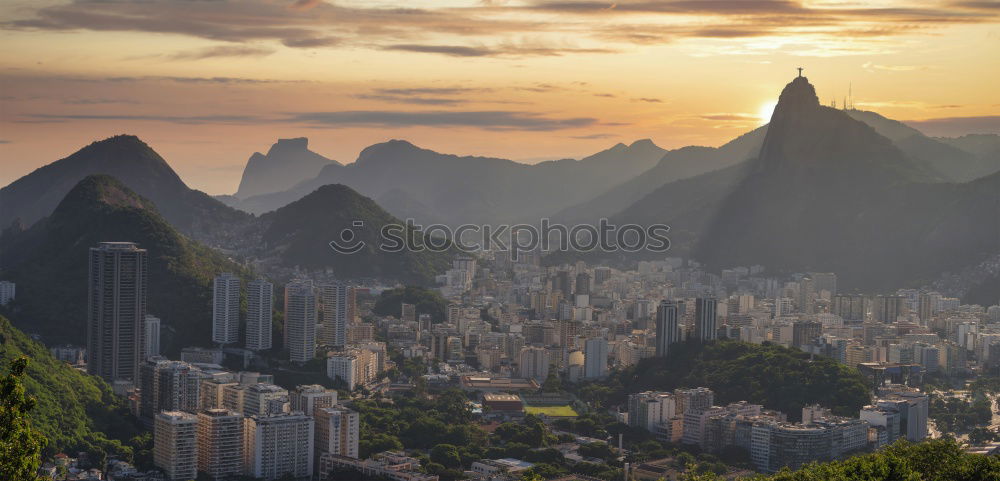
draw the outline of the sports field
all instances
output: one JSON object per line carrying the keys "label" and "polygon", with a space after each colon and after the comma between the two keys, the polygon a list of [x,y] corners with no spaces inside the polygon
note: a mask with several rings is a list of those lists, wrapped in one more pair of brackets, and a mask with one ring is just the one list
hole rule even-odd
{"label": "sports field", "polygon": [[568,405],[561,406],[525,406],[525,413],[537,415],[543,414],[552,417],[575,417],[578,415],[574,409]]}

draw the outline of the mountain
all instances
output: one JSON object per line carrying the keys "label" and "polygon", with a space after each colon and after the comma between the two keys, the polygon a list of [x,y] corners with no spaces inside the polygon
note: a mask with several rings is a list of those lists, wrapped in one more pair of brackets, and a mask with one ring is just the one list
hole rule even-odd
{"label": "mountain", "polygon": [[992,163],[986,158],[980,158],[977,154],[969,152],[942,139],[934,139],[903,123],[882,116],[874,112],[857,110],[843,111],[852,118],[863,122],[875,129],[877,133],[889,139],[908,157],[921,167],[926,169],[929,174],[938,177],[942,180],[957,182],[966,182],[1000,170],[1000,148],[993,153],[994,159]]}
{"label": "mountain", "polygon": [[60,452],[75,453],[82,451],[100,455],[126,452],[120,440],[139,434],[138,426],[129,421],[127,408],[102,379],[85,374],[54,358],[43,345],[30,339],[26,334],[15,328],[7,318],[0,316],[0,364],[5,374],[12,360],[25,356],[30,360],[22,380],[27,394],[37,400],[36,406],[29,414],[33,427],[43,433],[48,442],[42,451],[46,457]]}
{"label": "mountain", "polygon": [[[387,225],[403,225],[403,223],[384,210],[372,200],[343,185],[333,184],[323,186],[305,197],[260,218],[262,236],[259,243],[267,249],[259,255],[266,262],[274,262],[287,267],[295,266],[313,270],[330,269],[340,278],[373,278],[392,279],[408,283],[433,284],[435,276],[450,268],[450,261],[455,251],[449,248],[446,252],[415,251],[405,250],[390,252],[379,248],[383,244],[382,229]],[[356,242],[364,242],[364,247],[353,253],[339,253],[330,246],[330,241],[342,241],[345,229],[354,233],[342,245],[349,246]],[[421,248],[427,239],[412,234],[413,244]]]}
{"label": "mountain", "polygon": [[241,209],[258,214],[270,211],[301,198],[323,185],[341,183],[371,198],[389,200],[388,205],[399,206],[390,211],[399,217],[413,217],[424,223],[443,220],[452,225],[464,223],[504,223],[537,220],[588,198],[612,185],[622,182],[652,167],[666,152],[648,140],[640,140],[628,145],[621,144],[580,160],[567,159],[543,162],[532,165],[496,158],[448,155],[421,148],[401,139],[365,147],[354,163],[343,166],[328,165],[316,177],[285,191],[249,197],[236,204]]}
{"label": "mountain", "polygon": [[18,293],[14,321],[27,331],[41,335],[48,344],[67,343],[79,344],[86,331],[88,249],[104,241],[132,241],[148,251],[148,312],[161,318],[163,323],[162,345],[165,353],[177,353],[181,347],[192,345],[208,345],[211,339],[212,279],[221,272],[232,272],[246,276],[245,270],[216,251],[183,236],[166,221],[151,201],[135,193],[118,180],[105,174],[84,177],[68,192],[49,217],[40,220],[28,230],[21,232],[7,232],[0,241],[4,248],[0,254],[2,277],[18,283]]}
{"label": "mountain", "polygon": [[314,178],[325,166],[332,165],[340,166],[341,164],[308,150],[308,138],[293,138],[291,139],[279,139],[265,155],[255,151],[248,160],[237,191],[234,195],[237,199],[286,190],[303,181]]}
{"label": "mountain", "polygon": [[188,188],[162,157],[137,137],[129,135],[118,135],[86,146],[68,157],[44,166],[0,189],[0,226],[7,227],[18,217],[26,227],[51,213],[63,198],[76,184],[89,175],[100,174],[112,175],[136,192],[154,202],[162,215],[176,228],[196,238],[221,242],[226,236],[226,227],[248,221],[249,216],[225,205],[202,192]]}
{"label": "mountain", "polygon": [[820,105],[812,85],[802,76],[792,81],[783,89],[758,158],[749,161],[745,177],[718,198],[709,200],[720,205],[692,245],[694,257],[714,267],[761,264],[777,272],[836,271],[846,286],[874,289],[914,283],[980,260],[1000,250],[1000,175],[995,174],[966,184],[935,183],[935,178],[909,158],[888,139],[869,126],[850,117],[847,113]]}
{"label": "mountain", "polygon": [[762,126],[735,139],[718,148],[695,146],[684,147],[666,152],[655,166],[640,174],[610,188],[593,198],[556,213],[553,218],[564,223],[581,222],[591,222],[599,218],[611,217],[661,187],[672,182],[693,177],[735,165],[757,154],[767,130],[767,126]]}
{"label": "mountain", "polygon": [[938,141],[959,149],[975,156],[976,164],[970,168],[969,176],[974,178],[1000,171],[1000,135],[994,134],[970,134],[959,137],[951,138],[934,138]]}

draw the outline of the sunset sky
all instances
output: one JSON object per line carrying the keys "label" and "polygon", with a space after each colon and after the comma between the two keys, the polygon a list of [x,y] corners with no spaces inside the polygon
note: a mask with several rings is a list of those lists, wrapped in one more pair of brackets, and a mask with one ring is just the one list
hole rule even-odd
{"label": "sunset sky", "polygon": [[246,159],[255,151],[265,151],[277,138],[307,136],[312,150],[342,162],[352,162],[364,146],[398,137],[440,152],[504,157],[526,162],[587,155],[616,144],[649,137],[664,148],[720,144],[760,124],[781,89],[801,65],[824,103],[841,102],[852,85],[855,106],[907,122],[933,136],[1000,132],[1000,2],[912,0],[850,1],[687,0],[647,1],[308,0],[6,0],[0,3],[0,187],[93,141],[120,133],[137,134],[165,157],[190,186],[215,194],[234,192]]}

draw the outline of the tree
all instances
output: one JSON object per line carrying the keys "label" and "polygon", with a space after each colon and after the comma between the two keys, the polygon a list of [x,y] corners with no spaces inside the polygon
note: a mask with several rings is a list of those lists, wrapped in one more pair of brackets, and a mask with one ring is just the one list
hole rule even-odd
{"label": "tree", "polygon": [[41,451],[47,440],[40,432],[32,428],[28,414],[36,405],[35,399],[26,395],[25,389],[20,379],[24,374],[29,360],[25,357],[21,357],[10,362],[10,372],[0,380],[0,479],[9,480],[35,480],[41,463]]}
{"label": "tree", "polygon": [[433,447],[430,453],[430,460],[447,468],[458,468],[462,466],[461,457],[456,446],[449,444],[439,444]]}

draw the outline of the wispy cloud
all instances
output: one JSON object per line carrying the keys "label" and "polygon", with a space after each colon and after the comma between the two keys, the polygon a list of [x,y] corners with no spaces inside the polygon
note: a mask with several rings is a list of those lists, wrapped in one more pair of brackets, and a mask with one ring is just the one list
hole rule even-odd
{"label": "wispy cloud", "polygon": [[258,57],[265,56],[275,53],[273,49],[267,48],[237,45],[227,45],[210,47],[194,50],[178,52],[167,56],[168,59],[175,60],[199,60],[223,57]]}
{"label": "wispy cloud", "polygon": [[744,113],[713,113],[699,116],[701,119],[714,121],[735,122],[748,122],[753,121],[755,122],[760,120],[758,116]]}
{"label": "wispy cloud", "polygon": [[613,53],[617,50],[609,49],[538,46],[514,45],[480,46],[445,45],[397,44],[383,47],[383,50],[441,54],[458,57],[496,57],[559,56],[569,54],[592,53]]}

